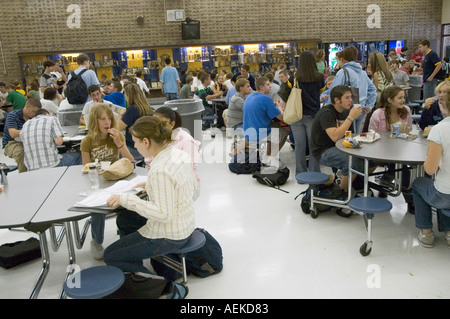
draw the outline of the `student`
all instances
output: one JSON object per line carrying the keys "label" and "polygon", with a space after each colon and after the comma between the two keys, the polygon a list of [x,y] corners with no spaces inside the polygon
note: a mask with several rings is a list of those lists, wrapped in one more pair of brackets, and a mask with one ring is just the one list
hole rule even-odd
{"label": "student", "polygon": [[[148,195],[149,200],[141,200],[138,196],[127,194],[115,195],[108,199],[107,204],[113,208],[121,206],[130,211],[121,214],[130,214],[130,219],[123,218],[117,220],[121,238],[105,249],[104,261],[108,265],[115,266],[126,272],[136,272],[151,273],[143,264],[143,260],[156,256],[170,253],[182,247],[189,239],[195,228],[194,195],[198,187],[190,157],[186,152],[176,149],[170,144],[172,132],[157,117],[142,117],[130,128],[136,147],[143,157],[153,157],[154,159],[148,173],[145,189]],[[125,230],[121,223],[124,219],[127,223],[129,219],[139,221],[132,225],[128,224]]]}
{"label": "student", "polygon": [[[312,126],[311,151],[312,155],[319,161],[321,165],[332,167],[342,170],[342,177],[340,187],[344,192],[348,192],[349,172],[348,155],[340,151],[335,145],[338,140],[344,137],[346,131],[352,130],[353,123],[362,113],[362,106],[352,107],[352,95],[349,86],[340,85],[334,87],[331,91],[330,96],[332,103],[321,108],[315,117]],[[353,158],[353,167],[362,173],[364,167],[362,159]],[[357,175],[353,174],[353,181]]]}
{"label": "student", "polygon": [[309,144],[309,155],[311,152],[311,129],[314,118],[320,108],[320,90],[325,86],[324,75],[317,70],[316,60],[314,54],[309,51],[303,51],[299,58],[298,70],[295,76],[298,84],[302,92],[303,115],[302,119],[290,125],[294,137],[295,145],[296,174],[309,171],[314,172],[320,172],[320,166],[316,158],[310,156],[308,164],[306,160],[307,152],[307,147]]}
{"label": "student", "polygon": [[[93,162],[97,159],[99,161],[109,161],[113,163],[118,160],[120,156],[127,158],[133,162],[133,157],[126,146],[125,138],[117,129],[116,121],[113,113],[110,107],[106,104],[97,104],[91,110],[89,121],[89,130],[87,135],[81,142],[82,165]],[[103,258],[103,249],[102,245],[104,237],[105,214],[93,214],[92,219],[91,234],[92,232],[91,252],[95,259],[99,259]]]}
{"label": "student", "polygon": [[[438,124],[432,128],[428,137],[429,144],[427,157],[424,166],[425,172],[431,176],[436,174],[435,180],[426,177],[416,179],[413,185],[413,197],[415,209],[415,217],[416,227],[420,230],[418,236],[419,243],[424,247],[429,248],[434,247],[434,239],[432,217],[432,206],[437,209],[438,230],[442,232],[446,232],[446,239],[448,247],[450,248],[450,215],[449,211],[450,207],[450,176],[448,168],[450,167],[450,159],[448,153],[450,146],[450,142],[448,138],[450,131],[450,118],[447,117]],[[450,109],[450,95],[447,95],[446,107],[448,112]]]}
{"label": "student", "polygon": [[58,107],[54,102],[58,92],[56,88],[51,87],[47,87],[44,92],[43,99],[41,99],[42,108],[47,110],[50,114],[52,116],[56,116],[58,112]]}
{"label": "student", "polygon": [[168,56],[165,60],[165,66],[161,72],[160,79],[162,86],[161,91],[166,97],[166,101],[177,99],[177,94],[180,89],[180,81],[178,72],[176,68],[171,65],[172,61]]}
{"label": "student", "polygon": [[116,81],[111,81],[111,83],[108,88],[107,90],[108,94],[103,97],[103,99],[112,103],[113,104],[118,105],[122,107],[126,107],[126,100],[124,95],[122,92],[123,88],[120,82]]}
{"label": "student", "polygon": [[278,92],[279,97],[286,103],[288,99],[291,92],[293,83],[292,84],[289,80],[289,76],[286,69],[282,69],[279,73],[280,84],[280,88]]}
{"label": "student", "polygon": [[120,106],[111,103],[111,102],[103,100],[101,92],[99,85],[93,85],[88,88],[89,96],[91,101],[86,103],[83,109],[80,119],[80,125],[85,125],[88,130],[89,126],[89,115],[92,108],[94,106],[97,104],[102,103],[109,105],[112,110],[114,114],[115,118],[117,118],[125,113],[126,109]]}
{"label": "student", "polygon": [[[359,118],[353,123],[354,127],[354,133],[359,134],[363,127],[365,116],[374,106],[376,102],[377,96],[376,88],[372,81],[368,77],[367,73],[362,70],[361,66],[357,61],[357,56],[358,52],[356,48],[351,46],[348,46],[338,53],[338,66],[340,69],[337,73],[332,85],[331,89],[339,85],[346,85],[346,78],[344,69],[348,71],[350,86],[359,90],[359,102],[364,108],[364,114],[361,114]],[[330,102],[334,104],[334,101]]]}
{"label": "student", "polygon": [[6,86],[6,90],[8,94],[4,102],[4,105],[8,104],[12,104],[13,110],[17,110],[22,109],[25,105],[27,101],[24,95],[17,91],[16,90],[16,86],[13,84],[9,84]]}
{"label": "student", "polygon": [[[221,91],[214,93],[210,86],[211,82],[210,74],[202,73],[200,76],[200,80],[202,84],[198,87],[195,93],[203,102],[203,106],[205,107],[205,115],[211,115],[216,114],[210,103],[210,100],[222,97],[224,93]],[[219,127],[223,126],[223,118],[221,121],[223,110],[222,108],[217,111],[218,119],[219,117],[217,126]],[[209,123],[205,123],[204,129],[209,128]]]}
{"label": "student", "polygon": [[428,126],[436,125],[436,124],[449,115],[448,112],[449,105],[447,105],[447,98],[449,94],[450,90],[450,81],[447,80],[442,82],[436,87],[435,92],[437,95],[437,100],[433,97],[429,98],[425,100],[424,106],[419,123],[420,128],[423,130]]}
{"label": "student", "polygon": [[244,78],[239,78],[236,83],[235,88],[237,92],[232,98],[229,105],[227,115],[227,128],[233,129],[237,126],[243,127],[243,111],[244,103],[246,98],[251,92],[250,82]]}
{"label": "student", "polygon": [[26,172],[27,169],[24,163],[24,153],[23,144],[18,140],[20,137],[20,133],[26,121],[33,118],[38,110],[42,108],[42,106],[39,100],[34,98],[27,99],[26,105],[22,108],[9,113],[5,122],[2,144],[5,155],[15,160],[17,164],[19,173]]}
{"label": "student", "polygon": [[394,79],[384,56],[380,52],[376,52],[369,56],[369,63],[371,67],[372,76],[372,80],[377,90],[377,101],[380,97],[382,92],[388,87],[394,84]]}
{"label": "student", "polygon": [[51,115],[48,110],[42,108],[36,112],[36,116],[25,123],[20,133],[20,136],[23,143],[24,151],[24,162],[29,172],[30,171],[42,168],[47,168],[63,166],[81,165],[81,156],[79,152],[66,152],[61,155],[58,153],[57,146],[61,146],[63,142],[64,133],[57,117]]}
{"label": "student", "polygon": [[150,106],[147,99],[144,94],[140,88],[137,84],[129,84],[125,86],[124,94],[127,101],[128,107],[124,113],[119,116],[118,123],[118,129],[121,131],[125,130],[126,145],[136,161],[143,159],[139,152],[135,149],[131,134],[130,135],[129,129],[136,121],[139,118],[143,116],[148,116],[152,114],[153,110]]}
{"label": "student", "polygon": [[244,76],[245,79],[249,80],[252,90],[256,90],[255,78],[250,74],[250,65],[246,64],[243,64],[240,69],[240,73],[239,71],[230,81],[234,83],[236,83],[237,79],[237,77],[241,75]]}
{"label": "student", "polygon": [[191,87],[193,83],[193,79],[191,76],[187,76],[185,79],[185,83],[186,82],[183,86],[180,91],[180,99],[191,99],[193,98],[193,94],[191,91]]}
{"label": "student", "polygon": [[[83,72],[82,76],[81,77],[84,82],[86,86],[86,88],[88,88],[92,85],[99,85],[100,83],[97,77],[96,71],[90,70],[90,59],[87,55],[83,54],[81,54],[77,57],[76,61],[78,65],[78,68],[72,72],[77,75]],[[89,96],[88,98],[84,103],[78,104],[73,104],[73,107],[82,109],[85,105],[86,103],[90,101]],[[68,77],[68,83],[72,77],[72,73],[71,72]]]}
{"label": "student", "polygon": [[422,63],[423,71],[423,98],[424,100],[428,98],[433,97],[435,88],[436,88],[438,81],[435,77],[442,67],[442,62],[436,52],[430,49],[430,41],[426,40],[419,41],[419,47],[420,51],[424,54],[424,58]]}
{"label": "student", "polygon": [[43,62],[44,72],[39,79],[40,91],[42,97],[46,88],[51,87],[57,89],[60,87],[55,83],[57,82],[57,78],[53,76],[52,75],[51,73],[55,71],[55,62],[50,60],[47,60]]}

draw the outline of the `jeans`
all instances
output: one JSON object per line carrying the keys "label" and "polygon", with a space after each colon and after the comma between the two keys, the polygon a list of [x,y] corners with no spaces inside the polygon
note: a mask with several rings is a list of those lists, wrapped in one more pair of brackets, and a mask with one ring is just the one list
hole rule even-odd
{"label": "jeans", "polygon": [[[326,166],[330,167],[334,167],[342,171],[343,176],[349,176],[349,156],[341,151],[336,147],[333,147],[326,150],[321,156],[320,160],[320,164]],[[352,168],[360,172],[364,172],[364,162],[361,158],[352,157]]]}
{"label": "jeans", "polygon": [[362,131],[365,121],[365,115],[363,112],[358,118],[353,121],[353,125],[354,133],[355,135],[359,135]]}
{"label": "jeans", "polygon": [[430,178],[423,177],[416,179],[413,185],[413,198],[415,209],[415,215],[416,227],[420,229],[433,229],[432,218],[432,212],[431,207],[437,208],[438,226],[439,231],[444,232],[450,231],[450,216],[447,216],[440,210],[445,209],[450,209],[450,194],[445,194],[438,191],[434,186],[434,181]]}
{"label": "jeans", "polygon": [[165,93],[166,97],[166,99],[167,101],[172,100],[176,100],[177,98],[177,93]]}
{"label": "jeans", "polygon": [[125,272],[136,272],[151,273],[143,264],[143,260],[145,259],[167,254],[175,251],[185,245],[189,239],[189,237],[182,240],[174,240],[162,238],[156,239],[152,239],[144,237],[137,231],[118,240],[105,249],[104,256],[104,260],[107,265],[118,267],[120,269]]}
{"label": "jeans", "polygon": [[62,157],[59,163],[56,167],[70,166],[81,165],[82,163],[81,153],[77,152],[70,152],[68,153],[64,153],[63,152]]}
{"label": "jeans", "polygon": [[435,92],[434,92],[437,85],[437,79],[434,79],[430,82],[427,81],[423,83],[423,100],[427,99],[428,98],[433,97],[435,96]]}
{"label": "jeans", "polygon": [[303,116],[302,120],[300,120],[290,125],[292,135],[293,133],[295,144],[296,175],[297,174],[308,171],[308,168],[306,162],[306,148],[309,144],[309,171],[311,172],[320,172],[320,165],[318,160],[312,155],[311,148],[311,130],[313,121],[313,117],[309,116]]}
{"label": "jeans", "polygon": [[94,239],[97,243],[102,244],[104,240],[104,234],[106,215],[104,214],[92,214],[91,217],[91,231],[92,239]]}
{"label": "jeans", "polygon": [[116,222],[119,232],[120,238],[124,237],[135,232],[146,224],[147,219],[133,211],[128,210],[124,210],[117,213]]}

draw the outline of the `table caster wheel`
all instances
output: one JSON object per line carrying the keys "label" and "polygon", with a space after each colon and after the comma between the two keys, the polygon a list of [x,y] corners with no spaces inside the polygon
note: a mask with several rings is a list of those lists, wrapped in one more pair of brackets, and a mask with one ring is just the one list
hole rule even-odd
{"label": "table caster wheel", "polygon": [[313,219],[316,219],[318,216],[319,215],[316,207],[313,207],[313,209],[310,209],[310,214]]}
{"label": "table caster wheel", "polygon": [[371,253],[372,247],[371,248],[371,243],[365,242],[360,248],[360,252],[362,256],[367,256]]}
{"label": "table caster wheel", "polygon": [[302,201],[301,204],[301,208],[304,214],[310,214],[310,203],[306,201]]}

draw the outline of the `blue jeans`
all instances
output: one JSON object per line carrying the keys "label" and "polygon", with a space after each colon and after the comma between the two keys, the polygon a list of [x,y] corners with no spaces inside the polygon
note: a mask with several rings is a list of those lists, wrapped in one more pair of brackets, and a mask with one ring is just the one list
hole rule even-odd
{"label": "blue jeans", "polygon": [[[342,171],[343,176],[349,176],[349,156],[341,151],[336,147],[333,147],[326,150],[321,156],[320,160],[320,164],[326,166],[330,167],[334,167]],[[364,172],[364,162],[361,158],[352,157],[352,168],[360,172]]]}
{"label": "blue jeans", "polygon": [[70,152],[68,153],[63,153],[62,156],[63,156],[59,163],[56,167],[68,166],[81,165],[82,163],[81,153],[77,152]]}
{"label": "blue jeans", "polygon": [[166,97],[166,99],[167,101],[172,100],[176,100],[177,98],[177,93],[165,93]]}
{"label": "blue jeans", "polygon": [[320,172],[320,165],[318,160],[312,155],[311,148],[311,132],[313,117],[309,116],[303,116],[302,120],[296,122],[291,125],[291,132],[294,136],[295,148],[296,174],[308,171],[308,168],[306,164],[306,147],[309,145],[309,172]]}
{"label": "blue jeans", "polygon": [[437,85],[437,79],[434,79],[430,82],[427,81],[423,83],[423,100],[427,99],[428,98],[433,97],[435,96],[435,92],[434,92]]}
{"label": "blue jeans", "polygon": [[366,118],[364,113],[358,117],[358,118],[353,121],[354,134],[357,135],[361,133],[364,125],[365,119]]}
{"label": "blue jeans", "polygon": [[102,244],[104,240],[104,234],[106,215],[104,214],[92,214],[91,217],[91,231],[92,239],[94,239],[97,243]]}
{"label": "blue jeans", "polygon": [[172,240],[163,238],[157,239],[151,239],[144,237],[137,231],[118,240],[106,248],[104,254],[104,260],[107,265],[118,267],[120,269],[125,272],[136,272],[151,273],[147,268],[143,266],[143,260],[145,259],[167,254],[174,252],[186,244],[190,237],[182,240]]}
{"label": "blue jeans", "polygon": [[450,216],[447,216],[440,210],[445,209],[450,209],[450,194],[440,193],[434,186],[434,182],[432,179],[423,177],[416,179],[413,185],[413,198],[415,209],[415,215],[416,227],[420,229],[433,229],[432,218],[432,212],[431,208],[433,207],[437,208],[438,226],[439,231],[444,232],[450,231]]}

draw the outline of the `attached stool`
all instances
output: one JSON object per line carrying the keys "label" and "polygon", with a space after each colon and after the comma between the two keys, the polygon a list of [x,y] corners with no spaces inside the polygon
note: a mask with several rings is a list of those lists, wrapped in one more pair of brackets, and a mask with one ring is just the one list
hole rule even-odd
{"label": "attached stool", "polygon": [[375,214],[380,213],[384,213],[389,212],[392,208],[392,203],[386,199],[373,197],[358,197],[351,200],[348,205],[350,209],[364,216],[364,218],[368,235],[367,241],[360,247],[360,252],[362,256],[367,256],[371,253],[372,247],[372,220]]}
{"label": "attached stool", "polygon": [[182,247],[176,251],[172,252],[174,254],[178,254],[181,259],[181,263],[165,255],[154,257],[152,258],[159,262],[182,274],[183,276],[183,284],[187,284],[187,275],[186,262],[185,258],[187,253],[197,250],[202,247],[206,243],[206,239],[203,233],[197,230],[195,230],[190,237],[189,241]]}
{"label": "attached stool", "polygon": [[413,114],[417,114],[419,109],[421,105],[422,104],[416,103],[407,103],[406,105],[411,109],[411,113]]}
{"label": "attached stool", "polygon": [[314,186],[320,185],[326,183],[331,178],[327,174],[319,172],[304,172],[296,175],[296,179],[298,183],[305,184],[309,184],[310,186],[309,188],[311,193],[310,198],[310,207],[302,203],[301,207],[304,213],[308,214],[309,213],[313,219],[318,218],[318,213],[314,206]]}
{"label": "attached stool", "polygon": [[117,267],[109,266],[98,266],[86,269],[85,269],[80,272],[70,275],[64,284],[63,289],[67,296],[76,299],[98,299],[110,295],[121,287],[124,282],[125,278],[123,271]]}
{"label": "attached stool", "polygon": [[214,138],[215,136],[215,134],[212,129],[213,129],[213,124],[214,126],[215,122],[218,118],[218,116],[216,115],[206,115],[208,116],[203,116],[202,119],[203,120],[206,122],[206,121],[210,121],[211,137]]}

